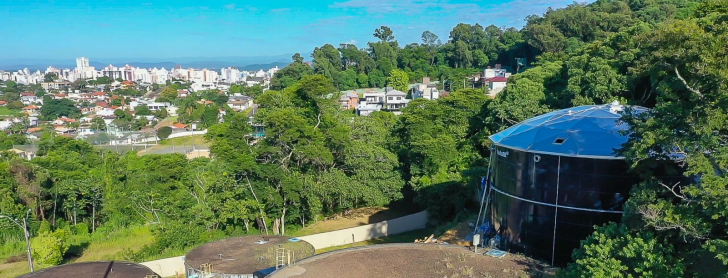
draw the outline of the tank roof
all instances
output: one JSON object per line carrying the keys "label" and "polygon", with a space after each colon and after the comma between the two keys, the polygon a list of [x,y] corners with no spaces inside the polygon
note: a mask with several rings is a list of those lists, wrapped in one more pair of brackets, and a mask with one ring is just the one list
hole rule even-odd
{"label": "tank roof", "polygon": [[620,105],[617,101],[610,104],[600,105],[587,105],[555,111],[526,120],[489,137],[496,145],[529,152],[581,157],[621,159],[614,151],[627,141],[629,126],[620,119],[627,108],[638,114],[649,110],[645,107]]}
{"label": "tank roof", "polygon": [[310,243],[303,241],[290,242],[288,237],[283,236],[265,235],[259,235],[255,236],[244,236],[225,239],[205,244],[198,247],[189,252],[184,259],[186,265],[200,270],[202,264],[210,263],[212,266],[212,273],[237,274],[251,274],[256,271],[275,266],[275,251],[281,243],[284,248],[294,251],[295,260],[299,260],[314,255],[315,250]]}
{"label": "tank roof", "polygon": [[506,272],[511,276],[518,277],[531,275],[536,276],[540,275],[539,271],[527,272],[531,269],[535,270],[544,266],[541,262],[513,254],[500,258],[492,258],[481,253],[477,254],[462,246],[438,244],[421,244],[408,243],[404,244],[383,244],[326,252],[298,262],[294,265],[277,270],[271,273],[267,278],[308,278],[329,277],[352,278],[383,277],[452,277],[459,276],[471,277],[466,272],[480,276],[500,277]]}
{"label": "tank roof", "polygon": [[69,264],[39,270],[19,277],[20,278],[72,278],[77,277],[100,278],[143,278],[148,275],[158,275],[145,266],[129,262],[115,261],[103,261],[101,262],[85,262]]}

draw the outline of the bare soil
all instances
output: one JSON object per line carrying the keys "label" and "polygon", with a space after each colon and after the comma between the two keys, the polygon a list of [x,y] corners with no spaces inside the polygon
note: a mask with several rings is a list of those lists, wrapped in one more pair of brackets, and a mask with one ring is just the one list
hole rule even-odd
{"label": "bare soil", "polygon": [[469,234],[473,232],[473,228],[469,226],[469,221],[465,221],[460,223],[455,227],[447,231],[438,238],[438,242],[446,242],[452,244],[464,246],[470,246],[471,242],[465,239]]}
{"label": "bare soil", "polygon": [[467,248],[453,245],[425,244],[384,244],[360,248],[355,248],[325,253],[299,262],[294,266],[288,267],[273,273],[269,278],[287,278],[291,277],[302,278],[336,277],[347,278],[392,277],[414,278],[433,277],[453,278],[488,277],[544,277],[549,275],[545,273],[546,266],[537,261],[521,256],[510,254],[503,258],[496,258],[474,253]]}

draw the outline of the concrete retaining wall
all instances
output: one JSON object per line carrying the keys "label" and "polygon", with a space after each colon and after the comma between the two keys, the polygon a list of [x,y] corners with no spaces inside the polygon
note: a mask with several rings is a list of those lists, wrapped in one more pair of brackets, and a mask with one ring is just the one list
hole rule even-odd
{"label": "concrete retaining wall", "polygon": [[[418,213],[413,214],[402,217],[371,224],[329,232],[300,237],[299,239],[309,242],[316,250],[320,249],[348,244],[406,232],[418,229],[425,228],[428,218],[426,210]],[[178,274],[181,277],[185,277],[184,256],[170,258],[140,263],[141,264],[148,267],[162,277],[173,277]]]}
{"label": "concrete retaining wall", "polygon": [[348,244],[401,233],[424,228],[428,219],[428,215],[426,211],[417,213],[398,218],[367,225],[323,233],[300,237],[300,239],[308,242],[313,245],[315,250]]}
{"label": "concrete retaining wall", "polygon": [[186,277],[185,272],[185,268],[183,260],[184,256],[177,257],[168,258],[152,261],[139,263],[149,268],[158,274],[162,277],[175,277],[177,274],[180,277]]}

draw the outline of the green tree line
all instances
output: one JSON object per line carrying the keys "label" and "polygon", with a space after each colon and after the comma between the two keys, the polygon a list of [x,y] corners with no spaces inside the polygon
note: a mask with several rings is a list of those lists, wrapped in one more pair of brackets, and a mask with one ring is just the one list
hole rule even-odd
{"label": "green tree line", "polygon": [[[436,219],[449,219],[468,212],[470,197],[488,165],[490,143],[486,137],[535,115],[579,105],[607,103],[616,100],[653,109],[648,113],[624,117],[634,127],[629,142],[620,151],[644,180],[633,188],[622,222],[602,226],[573,253],[574,261],[559,274],[566,277],[723,277],[728,262],[726,144],[726,54],[728,4],[724,1],[630,0],[602,0],[589,4],[575,4],[528,18],[523,30],[462,24],[455,27],[444,45],[433,33],[425,32],[422,43],[399,47],[392,30],[384,26],[375,31],[376,40],[363,50],[350,45],[316,47],[309,66],[299,54],[272,79],[271,90],[256,94],[259,111],[253,118],[246,112],[230,113],[223,123],[211,124],[207,135],[213,158],[186,159],[183,155],[120,155],[97,150],[84,143],[50,135],[43,136],[38,158],[27,162],[6,154],[0,164],[0,207],[3,213],[20,216],[30,207],[36,220],[51,224],[44,236],[66,237],[57,230],[83,223],[92,231],[143,223],[154,227],[156,242],[129,256],[139,258],[173,249],[183,249],[214,238],[247,233],[286,233],[325,216],[352,208],[403,201],[429,210]],[[369,117],[357,117],[338,108],[336,91],[350,88],[387,85],[402,78],[395,70],[403,71],[411,81],[427,76],[443,80],[497,63],[513,66],[516,58],[527,58],[528,67],[511,77],[506,88],[492,100],[479,91],[453,88],[452,93],[438,100],[414,99],[399,117],[387,112],[375,112]],[[691,183],[675,184],[656,178],[657,167],[673,159],[676,153],[682,160],[671,170],[693,178]],[[265,127],[265,137],[250,136],[256,125]]]}

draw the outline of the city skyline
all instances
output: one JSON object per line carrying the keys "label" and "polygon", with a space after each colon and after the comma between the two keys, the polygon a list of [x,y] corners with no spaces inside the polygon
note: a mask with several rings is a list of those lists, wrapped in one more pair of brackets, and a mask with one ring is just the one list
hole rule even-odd
{"label": "city skyline", "polygon": [[[219,0],[200,3],[193,1],[155,1],[131,0],[122,2],[111,0],[88,3],[65,0],[50,1],[26,1],[9,3],[0,13],[0,25],[17,27],[8,29],[7,35],[14,39],[0,41],[0,48],[5,50],[0,56],[0,60],[25,59],[69,59],[84,56],[100,60],[122,57],[140,60],[171,59],[177,57],[190,57],[203,58],[272,56],[311,51],[314,47],[326,44],[353,43],[360,47],[366,47],[366,42],[375,40],[372,35],[374,29],[382,25],[390,26],[401,45],[420,41],[421,32],[430,30],[446,41],[450,30],[460,22],[488,25],[523,27],[525,16],[542,13],[548,7],[559,8],[574,2],[563,0],[545,1],[508,0],[502,1],[454,0],[407,0],[394,2],[381,0],[303,1],[275,1],[255,3],[227,0]],[[27,30],[42,30],[33,33]]]}

